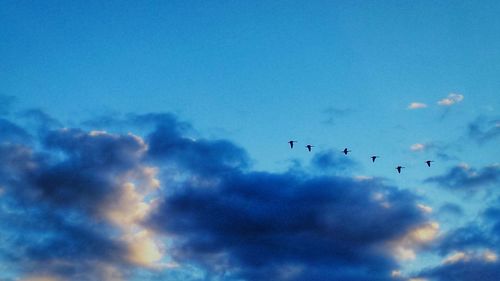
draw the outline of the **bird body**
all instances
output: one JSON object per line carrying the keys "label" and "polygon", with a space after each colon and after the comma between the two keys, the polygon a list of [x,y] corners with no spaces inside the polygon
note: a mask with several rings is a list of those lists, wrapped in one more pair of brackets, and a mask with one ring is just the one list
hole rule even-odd
{"label": "bird body", "polygon": [[379,158],[381,156],[377,156],[373,155],[375,156],[371,156],[372,162],[375,162],[376,158]]}
{"label": "bird body", "polygon": [[313,147],[315,146],[309,144],[305,146],[308,150],[310,153],[312,148]]}
{"label": "bird body", "polygon": [[405,168],[406,167],[398,166],[397,165],[396,170],[399,172],[397,173],[401,173],[401,169]]}
{"label": "bird body", "polygon": [[346,156],[348,153],[348,152],[352,152],[346,148],[342,151]]}
{"label": "bird body", "polygon": [[291,149],[293,149],[294,143],[298,142],[297,141],[291,140],[287,142],[289,143]]}
{"label": "bird body", "polygon": [[432,160],[428,160],[424,162],[428,165],[429,168],[431,166],[431,162],[435,162]]}

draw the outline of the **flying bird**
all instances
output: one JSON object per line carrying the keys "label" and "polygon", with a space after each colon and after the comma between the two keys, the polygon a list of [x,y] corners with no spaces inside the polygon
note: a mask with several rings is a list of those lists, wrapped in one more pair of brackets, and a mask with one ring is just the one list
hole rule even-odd
{"label": "flying bird", "polygon": [[398,166],[397,165],[396,170],[399,172],[397,173],[401,173],[401,169],[405,168],[406,167]]}
{"label": "flying bird", "polygon": [[429,168],[431,166],[431,162],[436,162],[432,160],[428,160],[424,162],[428,165]]}
{"label": "flying bird", "polygon": [[291,149],[293,149],[294,143],[298,142],[297,141],[291,140],[287,142],[289,143]]}
{"label": "flying bird", "polygon": [[347,153],[352,151],[350,150],[349,150],[346,148],[342,151],[345,155],[349,154]]}
{"label": "flying bird", "polygon": [[376,158],[379,158],[381,156],[371,156],[372,162],[375,162]]}
{"label": "flying bird", "polygon": [[312,148],[313,147],[315,146],[309,144],[305,146],[308,150],[310,153]]}

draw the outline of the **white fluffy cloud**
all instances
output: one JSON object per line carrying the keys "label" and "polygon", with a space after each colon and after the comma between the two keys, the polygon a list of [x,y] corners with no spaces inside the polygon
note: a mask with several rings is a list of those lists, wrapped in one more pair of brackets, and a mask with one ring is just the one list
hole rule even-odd
{"label": "white fluffy cloud", "polygon": [[412,102],[408,107],[408,109],[412,110],[415,109],[419,109],[426,108],[427,106],[427,104],[418,102]]}
{"label": "white fluffy cloud", "polygon": [[457,103],[461,102],[464,98],[464,96],[460,94],[452,93],[445,98],[437,102],[439,104],[437,105],[446,106],[450,106]]}
{"label": "white fluffy cloud", "polygon": [[427,147],[423,144],[419,143],[416,143],[412,145],[411,144],[410,149],[413,151],[422,151]]}

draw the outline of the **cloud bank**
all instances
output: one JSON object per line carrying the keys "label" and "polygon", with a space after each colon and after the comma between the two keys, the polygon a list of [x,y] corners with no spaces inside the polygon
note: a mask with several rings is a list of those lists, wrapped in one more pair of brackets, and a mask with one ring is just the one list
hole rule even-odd
{"label": "cloud bank", "polygon": [[[190,136],[191,126],[170,114],[129,115],[123,118],[103,118],[75,128],[62,128],[56,120],[33,111],[27,114],[41,122],[32,127],[1,118],[0,168],[0,262],[10,270],[0,274],[0,278],[7,280],[17,277],[31,280],[139,280],[393,280],[403,261],[412,259],[439,236],[439,224],[428,218],[433,209],[419,203],[420,198],[409,191],[390,185],[379,179],[359,179],[343,175],[344,169],[356,167],[356,163],[340,157],[338,152],[322,151],[313,156],[309,167],[323,171],[315,174],[300,166],[282,173],[252,171],[250,158],[244,149],[227,140],[211,140]],[[489,170],[479,171],[479,177],[460,170],[460,181],[472,186],[491,178]],[[459,185],[445,176],[429,180],[453,187]],[[140,128],[142,134],[111,132],[118,128]],[[421,273],[426,276],[438,276],[443,268],[434,268]]]}

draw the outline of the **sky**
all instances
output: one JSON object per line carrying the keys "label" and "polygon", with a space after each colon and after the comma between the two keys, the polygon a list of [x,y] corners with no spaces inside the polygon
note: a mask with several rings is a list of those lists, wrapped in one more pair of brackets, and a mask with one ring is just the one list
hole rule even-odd
{"label": "sky", "polygon": [[[443,281],[500,280],[500,150],[500,79],[500,2],[494,1],[6,1],[0,1],[0,242],[0,281],[102,280],[107,281],[176,280],[252,281],[259,280],[348,280]],[[298,141],[291,150],[288,140]],[[394,167],[405,166],[399,174]],[[371,155],[381,156],[372,163]],[[313,145],[311,153],[304,146]]]}

